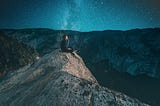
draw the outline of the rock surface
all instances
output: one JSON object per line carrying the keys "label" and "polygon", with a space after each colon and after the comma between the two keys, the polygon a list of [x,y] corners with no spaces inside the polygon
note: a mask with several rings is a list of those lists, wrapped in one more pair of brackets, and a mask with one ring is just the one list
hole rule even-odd
{"label": "rock surface", "polygon": [[113,91],[103,87],[101,87],[88,69],[83,62],[83,61],[77,54],[63,53],[59,52],[59,50],[56,50],[46,55],[34,64],[26,66],[16,71],[10,72],[6,77],[0,84],[0,102],[1,106],[147,106],[147,105],[135,99],[129,97],[121,93]]}

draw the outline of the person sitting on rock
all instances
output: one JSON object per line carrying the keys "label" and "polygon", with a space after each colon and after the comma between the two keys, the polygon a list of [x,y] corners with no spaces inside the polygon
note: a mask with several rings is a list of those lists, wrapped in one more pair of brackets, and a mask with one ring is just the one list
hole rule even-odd
{"label": "person sitting on rock", "polygon": [[69,37],[66,35],[64,35],[62,40],[61,43],[61,48],[62,52],[66,52],[71,53],[75,51],[70,47],[69,46]]}

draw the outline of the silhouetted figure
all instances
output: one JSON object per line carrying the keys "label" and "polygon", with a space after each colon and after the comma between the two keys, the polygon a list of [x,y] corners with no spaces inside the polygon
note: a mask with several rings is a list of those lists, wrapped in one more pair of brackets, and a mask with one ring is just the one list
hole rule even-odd
{"label": "silhouetted figure", "polygon": [[65,35],[64,34],[63,39],[61,42],[61,48],[62,52],[66,52],[71,53],[75,51],[70,47],[69,46],[69,39],[67,35]]}

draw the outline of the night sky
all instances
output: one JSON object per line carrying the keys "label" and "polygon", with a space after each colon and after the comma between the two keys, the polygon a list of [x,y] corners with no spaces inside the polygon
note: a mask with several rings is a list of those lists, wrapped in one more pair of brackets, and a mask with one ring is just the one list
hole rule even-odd
{"label": "night sky", "polygon": [[149,28],[160,27],[160,0],[0,0],[0,28],[49,28],[56,29],[85,31],[100,30],[105,30],[109,29],[116,30],[125,30],[139,28]]}

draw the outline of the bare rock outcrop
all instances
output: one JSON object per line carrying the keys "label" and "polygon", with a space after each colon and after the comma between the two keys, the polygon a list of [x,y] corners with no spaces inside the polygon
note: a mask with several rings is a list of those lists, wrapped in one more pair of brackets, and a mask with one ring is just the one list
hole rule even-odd
{"label": "bare rock outcrop", "polygon": [[47,55],[39,59],[36,63],[26,66],[18,70],[10,72],[6,77],[0,84],[0,102],[1,106],[149,106],[135,99],[127,96],[121,93],[103,87],[99,85],[97,81],[85,65],[82,59],[77,54],[65,53],[61,53],[58,49]]}

